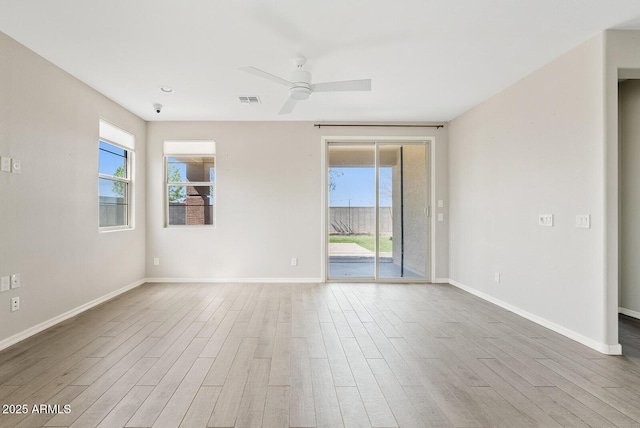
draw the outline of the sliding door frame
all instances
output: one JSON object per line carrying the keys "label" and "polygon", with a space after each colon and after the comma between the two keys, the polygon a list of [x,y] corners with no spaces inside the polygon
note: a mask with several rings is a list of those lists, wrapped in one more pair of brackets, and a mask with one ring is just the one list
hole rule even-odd
{"label": "sliding door frame", "polygon": [[[435,192],[435,136],[380,136],[376,137],[358,136],[322,136],[321,140],[322,146],[322,183],[321,196],[323,211],[321,223],[321,276],[325,282],[363,282],[404,283],[411,282],[430,283],[435,282],[436,251],[435,244],[435,218],[433,211]],[[426,278],[379,278],[379,271],[379,158],[379,146],[385,145],[419,144],[424,144],[426,160],[426,178],[429,182],[426,191],[425,200],[427,201],[425,222],[426,230],[426,244],[427,256],[425,262],[427,273]],[[374,144],[375,152],[376,232],[375,271],[375,277],[351,278],[347,277],[329,278],[328,235],[329,203],[328,187],[329,149],[330,144],[356,145],[360,143],[365,144]]]}

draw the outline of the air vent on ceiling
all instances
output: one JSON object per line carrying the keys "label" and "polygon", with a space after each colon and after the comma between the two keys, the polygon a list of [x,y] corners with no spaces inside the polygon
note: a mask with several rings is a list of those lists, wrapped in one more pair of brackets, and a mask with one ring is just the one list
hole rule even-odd
{"label": "air vent on ceiling", "polygon": [[242,104],[261,104],[259,97],[255,96],[240,96],[239,99]]}

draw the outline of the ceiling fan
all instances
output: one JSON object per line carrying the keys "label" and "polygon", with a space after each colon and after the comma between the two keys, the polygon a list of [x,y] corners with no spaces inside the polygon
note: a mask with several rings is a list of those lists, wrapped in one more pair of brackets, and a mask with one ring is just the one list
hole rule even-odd
{"label": "ceiling fan", "polygon": [[288,97],[278,114],[287,114],[291,112],[298,101],[308,99],[311,94],[315,92],[360,91],[371,91],[371,79],[340,81],[317,83],[311,83],[311,73],[302,69],[307,60],[301,56],[294,59],[294,63],[296,67],[291,76],[290,81],[251,66],[241,68],[241,70],[249,73],[289,87],[288,93]]}

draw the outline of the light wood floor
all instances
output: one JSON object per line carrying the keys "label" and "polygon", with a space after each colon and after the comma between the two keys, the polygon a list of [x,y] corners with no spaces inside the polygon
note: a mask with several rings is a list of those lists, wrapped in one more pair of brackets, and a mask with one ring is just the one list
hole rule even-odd
{"label": "light wood floor", "polygon": [[[29,405],[27,415],[0,415],[2,427],[151,427],[395,427],[640,427],[640,358],[607,357],[448,285],[296,284],[151,284],[137,288],[0,353],[0,403]],[[69,414],[31,413],[33,404],[71,404]],[[627,340],[640,337],[631,325],[622,329]]]}

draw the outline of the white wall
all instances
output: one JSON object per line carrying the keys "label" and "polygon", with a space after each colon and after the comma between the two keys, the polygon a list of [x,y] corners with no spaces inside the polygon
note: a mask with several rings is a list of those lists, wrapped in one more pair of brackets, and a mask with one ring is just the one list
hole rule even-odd
{"label": "white wall", "polygon": [[[22,163],[22,174],[0,173],[0,276],[21,273],[22,288],[0,294],[0,347],[6,346],[22,332],[144,278],[145,230],[145,122],[0,32],[0,155],[19,159]],[[131,231],[103,234],[98,233],[98,124],[100,116],[136,135],[136,229]],[[11,296],[20,296],[22,309],[12,313],[8,310]]]}
{"label": "white wall", "polygon": [[640,81],[635,79],[622,82],[619,86],[620,152],[620,263],[620,306],[627,313],[640,314],[640,249],[640,222],[637,221],[640,215]]}
{"label": "white wall", "polygon": [[[603,352],[615,352],[616,338],[607,336],[604,298],[606,291],[605,278],[604,109],[604,36],[598,35],[452,121],[449,136],[449,184],[451,204],[450,261],[450,278],[456,283],[512,308]],[[537,215],[551,212],[555,217],[555,226],[550,228],[537,226]],[[574,222],[577,214],[591,214],[591,229],[577,229]],[[494,272],[501,272],[501,283],[494,283]]]}
{"label": "white wall", "polygon": [[[321,225],[323,207],[321,198],[322,186],[322,136],[373,135],[420,135],[436,137],[438,197],[446,200],[447,188],[447,130],[428,128],[315,128],[311,122],[153,122],[148,124],[147,178],[147,206],[149,213],[147,221],[147,277],[152,279],[181,278],[193,279],[272,280],[321,280],[321,251],[323,232]],[[162,142],[167,139],[215,139],[217,152],[216,228],[198,227],[192,228],[164,227]],[[437,276],[447,278],[447,222],[441,222],[435,233],[438,243]],[[298,267],[289,266],[291,257],[298,257]],[[160,258],[160,266],[153,266],[154,257]]]}

